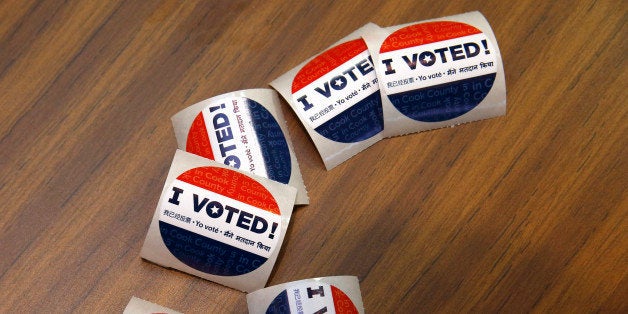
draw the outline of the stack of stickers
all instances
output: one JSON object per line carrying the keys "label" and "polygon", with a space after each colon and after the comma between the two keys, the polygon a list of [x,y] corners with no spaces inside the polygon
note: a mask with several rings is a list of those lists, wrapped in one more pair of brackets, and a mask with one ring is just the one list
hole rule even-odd
{"label": "stack of stickers", "polygon": [[363,150],[384,138],[433,129],[504,115],[506,110],[505,80],[501,58],[495,37],[486,19],[478,11],[464,14],[385,28],[369,23],[341,40],[328,49],[298,66],[270,83],[285,98],[297,115],[313,140],[328,171]]}
{"label": "stack of stickers", "polygon": [[308,198],[280,108],[279,96],[271,89],[256,89],[230,93],[214,97],[191,106],[172,117],[179,148],[176,152],[141,253],[142,257],[161,265],[174,268],[243,291],[253,291],[264,287],[275,263],[295,204],[308,204]]}
{"label": "stack of stickers", "polygon": [[[364,313],[357,277],[346,276],[315,278],[264,288],[278,256],[295,204],[306,205],[309,201],[282,113],[278,94],[270,89],[251,89],[220,95],[195,104],[176,114],[172,119],[178,146],[141,252],[142,257],[163,266],[176,269],[246,292],[250,311],[272,313]],[[384,138],[480,120],[505,114],[506,106],[505,82],[502,63],[495,37],[487,21],[478,11],[434,20],[383,28],[369,22],[325,51],[303,63],[270,83],[284,97],[295,112],[315,144],[328,171]]]}

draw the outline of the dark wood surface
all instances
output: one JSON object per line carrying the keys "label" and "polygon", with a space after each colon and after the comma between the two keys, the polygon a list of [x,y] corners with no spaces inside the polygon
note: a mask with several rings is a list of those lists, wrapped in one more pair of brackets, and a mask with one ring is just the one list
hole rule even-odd
{"label": "dark wood surface", "polygon": [[0,312],[121,312],[133,295],[186,313],[246,313],[246,294],[141,260],[139,253],[176,147],[170,116],[195,102],[232,90],[267,87],[267,83],[369,21],[388,26],[477,10],[486,16],[496,34],[504,62],[508,96],[508,113],[503,117],[381,141],[331,171],[326,171],[311,140],[286,103],[283,108],[312,204],[297,208],[269,285],[313,277],[336,275],[358,275],[367,313],[466,312],[628,312],[628,199],[627,65],[626,56],[628,4],[624,1],[171,1],[0,1],[0,199],[4,205],[0,219]]}

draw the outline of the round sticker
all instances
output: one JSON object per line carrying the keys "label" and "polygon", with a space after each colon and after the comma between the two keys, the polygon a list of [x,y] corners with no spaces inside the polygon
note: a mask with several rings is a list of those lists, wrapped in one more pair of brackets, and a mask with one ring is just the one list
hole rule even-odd
{"label": "round sticker", "polygon": [[340,289],[332,285],[317,281],[307,281],[295,284],[284,290],[271,302],[266,312],[267,314],[286,313],[355,313],[359,313],[356,307],[348,296]]}
{"label": "round sticker", "polygon": [[357,39],[336,46],[326,51],[310,61],[298,72],[293,81],[292,88],[292,95],[296,113],[311,127],[319,134],[333,141],[345,143],[351,143],[363,141],[381,132],[383,128],[382,108],[377,76],[365,42],[361,39]]}
{"label": "round sticker", "polygon": [[189,131],[186,146],[187,151],[225,164],[240,169],[286,184],[290,179],[292,167],[288,145],[284,135],[279,125],[272,115],[265,107],[253,100],[243,97],[231,97],[214,101],[197,115],[192,124]]}
{"label": "round sticker", "polygon": [[461,22],[442,21],[416,24],[399,29],[386,38],[380,49],[380,65],[383,90],[396,109],[406,116],[417,121],[430,122],[444,121],[458,117],[473,109],[484,99],[491,89],[496,76],[496,52],[487,36],[475,27]]}
{"label": "round sticker", "polygon": [[159,229],[164,243],[170,252],[183,263],[195,269],[212,275],[233,276],[249,273],[264,264],[277,247],[281,228],[281,217],[278,205],[271,193],[262,185],[253,179],[233,170],[215,167],[199,167],[187,171],[177,177],[162,197],[159,218]]}

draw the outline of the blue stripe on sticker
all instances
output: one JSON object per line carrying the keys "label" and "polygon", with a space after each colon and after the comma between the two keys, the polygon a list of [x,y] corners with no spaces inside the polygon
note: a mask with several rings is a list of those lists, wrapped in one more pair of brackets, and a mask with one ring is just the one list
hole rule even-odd
{"label": "blue stripe on sticker", "polygon": [[318,133],[325,137],[338,142],[347,143],[353,143],[365,140],[379,133],[383,130],[383,116],[380,95],[380,91],[378,90],[355,104],[350,108],[339,114],[315,129]]}
{"label": "blue stripe on sticker", "polygon": [[170,252],[179,260],[188,266],[205,273],[222,276],[235,276],[248,273],[258,268],[268,260],[268,259],[215,240],[167,223],[159,220],[159,228],[164,243]]}
{"label": "blue stripe on sticker", "polygon": [[246,102],[250,112],[252,121],[261,150],[266,168],[268,178],[285,184],[289,182],[292,168],[289,148],[285,137],[279,125],[270,112],[260,104],[250,99],[246,98]]}
{"label": "blue stripe on sticker", "polygon": [[492,73],[475,77],[415,90],[389,95],[388,96],[393,105],[404,115],[414,120],[425,122],[438,122],[452,119],[460,116],[475,108],[486,96],[492,87],[497,73]]}
{"label": "blue stripe on sticker", "polygon": [[280,294],[275,297],[269,306],[266,311],[266,314],[291,314],[288,297],[287,290],[283,290]]}

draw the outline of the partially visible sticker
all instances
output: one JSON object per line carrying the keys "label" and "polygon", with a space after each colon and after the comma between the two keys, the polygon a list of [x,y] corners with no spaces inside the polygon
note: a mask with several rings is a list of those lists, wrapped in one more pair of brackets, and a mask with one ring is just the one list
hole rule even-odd
{"label": "partially visible sticker", "polygon": [[276,296],[269,306],[266,312],[267,314],[290,313],[294,314],[301,313],[359,313],[356,307],[348,296],[340,289],[332,285],[323,282],[315,281],[302,281],[289,286]]}
{"label": "partially visible sticker", "polygon": [[436,122],[448,120],[461,116],[474,108],[484,99],[491,89],[496,77],[497,68],[496,51],[487,36],[475,27],[464,23],[449,21],[440,21],[415,24],[399,29],[386,38],[380,49],[381,84],[383,91],[397,110],[406,116],[417,121],[428,122]]}
{"label": "partially visible sticker", "polygon": [[278,247],[282,220],[278,204],[270,192],[258,182],[236,171],[224,168],[212,167],[199,167],[187,171],[177,177],[162,197],[159,213],[159,228],[164,244],[173,255],[183,263],[195,269],[208,274],[223,276],[235,276],[248,273],[262,266]]}
{"label": "partially visible sticker", "polygon": [[333,141],[344,143],[353,143],[363,141],[383,131],[383,122],[382,109],[378,81],[372,60],[363,39],[356,39],[338,45],[329,49],[306,64],[295,76],[292,85],[292,94],[295,112],[312,128],[319,134]]}
{"label": "partially visible sticker", "polygon": [[122,314],[142,314],[146,313],[161,314],[159,313],[168,314],[179,314],[181,313],[173,310],[151,302],[133,296],[125,308]]}
{"label": "partially visible sticker", "polygon": [[270,112],[260,104],[253,100],[245,97],[229,97],[212,103],[202,110],[193,121],[189,131],[185,149],[189,152],[217,161],[221,163],[259,175],[286,184],[290,181],[292,167],[288,143],[279,125]]}

